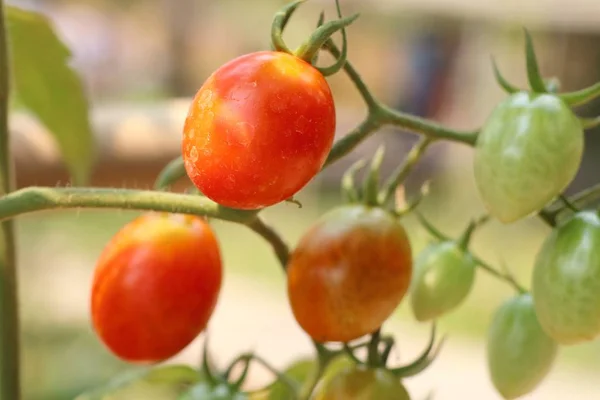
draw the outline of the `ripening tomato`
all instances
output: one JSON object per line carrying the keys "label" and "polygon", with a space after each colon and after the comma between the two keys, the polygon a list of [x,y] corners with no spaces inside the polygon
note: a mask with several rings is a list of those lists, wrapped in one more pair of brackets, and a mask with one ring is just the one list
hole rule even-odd
{"label": "ripening tomato", "polygon": [[275,204],[291,197],[306,185],[321,169],[330,151],[334,138],[336,123],[334,102],[330,88],[324,76],[310,64],[292,55],[282,52],[263,51],[245,55],[232,60],[222,66],[209,77],[196,94],[190,107],[183,131],[182,152],[188,176],[205,196],[224,206],[240,209],[257,209]]}
{"label": "ripening tomato", "polygon": [[207,382],[203,382],[195,386],[176,400],[251,400],[251,396],[233,389],[228,385],[224,383],[213,385]]}
{"label": "ripening tomato", "polygon": [[538,211],[568,186],[578,171],[582,157],[584,145],[584,133],[582,125],[578,118],[560,98],[551,94],[536,94],[524,92],[519,92],[510,96],[496,107],[486,122],[479,135],[476,145],[474,161],[474,170],[476,183],[483,202],[491,215],[504,223],[511,223]]}
{"label": "ripening tomato", "polygon": [[558,345],[543,330],[536,315],[531,294],[523,294],[510,299],[500,306],[494,314],[487,338],[487,349],[488,369],[493,384],[504,399],[515,399],[531,392],[541,383],[551,370],[558,351]]}
{"label": "ripening tomato", "polygon": [[415,262],[414,275],[411,285],[410,292],[411,308],[416,319],[421,322],[434,320],[454,310],[466,299],[472,288],[475,280],[476,264],[472,256],[467,252],[460,248],[459,244],[453,241],[446,241],[432,244],[423,250]]}
{"label": "ripening tomato", "polygon": [[584,211],[578,213],[554,229],[544,242],[536,258],[532,281],[532,293],[538,318],[545,331],[559,343],[565,345],[577,344],[593,340],[600,335],[600,217],[597,212]]}
{"label": "ripening tomato", "polygon": [[412,259],[410,243],[402,224],[390,213],[380,208],[360,205],[347,205],[328,212],[307,231],[291,254],[287,271],[288,296],[293,313],[298,323],[306,333],[319,342],[335,341],[347,342],[375,331],[391,315],[407,292],[412,272]]}
{"label": "ripening tomato", "polygon": [[409,394],[399,379],[390,372],[382,368],[370,368],[363,365],[355,365],[347,367],[342,370],[329,381],[324,382],[317,390],[313,400],[410,400]]}
{"label": "ripening tomato", "polygon": [[211,228],[204,219],[195,216],[160,213],[146,213],[124,226],[110,241],[99,258],[93,281],[91,297],[91,311],[93,323],[96,332],[107,347],[120,358],[130,362],[149,363],[160,362],[173,356],[182,350],[205,329],[217,303],[222,281],[222,263],[219,245]]}

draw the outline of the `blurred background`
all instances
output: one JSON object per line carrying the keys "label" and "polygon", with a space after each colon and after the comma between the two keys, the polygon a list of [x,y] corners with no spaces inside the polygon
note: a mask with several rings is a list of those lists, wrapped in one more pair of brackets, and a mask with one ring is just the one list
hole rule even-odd
{"label": "blurred background", "polygon": [[[14,0],[8,3],[41,11],[48,15],[73,54],[72,64],[82,75],[92,106],[92,115],[99,151],[92,182],[96,186],[149,188],[160,169],[179,152],[181,130],[190,98],[214,69],[234,56],[268,48],[271,17],[285,0]],[[549,0],[491,1],[455,0],[341,0],[345,14],[360,12],[362,17],[349,28],[349,57],[377,97],[391,105],[460,129],[477,129],[503,95],[493,79],[490,56],[494,55],[503,74],[516,85],[526,85],[523,26],[532,32],[544,76],[559,76],[564,90],[576,90],[600,80],[600,2],[593,0]],[[126,211],[65,210],[29,215],[17,219],[26,400],[65,400],[129,367],[108,353],[91,331],[88,311],[90,287],[95,261],[108,239],[137,213]],[[225,363],[238,352],[254,349],[279,367],[311,352],[310,344],[293,319],[287,305],[283,275],[268,245],[243,227],[215,221],[226,264],[226,282],[210,330],[217,361]],[[498,399],[487,377],[484,339],[493,310],[513,293],[508,286],[479,271],[475,290],[461,309],[439,322],[449,339],[437,362],[425,373],[406,382],[415,399],[421,399],[433,389],[436,399]],[[471,149],[460,144],[437,143],[409,179],[406,187],[410,194],[426,180],[431,180],[431,194],[421,209],[443,232],[457,236],[471,218],[484,212],[474,186]],[[363,143],[356,152],[333,165],[298,196],[304,208],[284,203],[264,213],[291,245],[318,216],[340,201],[338,184],[342,172],[357,158],[371,156],[378,145],[386,142],[386,173],[399,163],[415,141],[414,135],[387,128]],[[17,110],[11,118],[18,185],[65,185],[69,179],[51,136],[30,116]],[[504,261],[524,284],[529,285],[532,264],[539,245],[549,231],[539,220],[531,219],[507,226],[491,223],[477,233],[472,249],[497,267]],[[582,400],[600,399],[600,389],[593,384],[600,366],[600,342],[562,349],[553,372],[530,399],[563,399],[566,395]],[[405,301],[385,328],[398,336],[399,358],[393,362],[405,362],[421,351],[428,339],[429,326],[414,322]],[[365,108],[349,80],[340,73],[330,80],[338,108],[338,138],[363,119]],[[334,0],[311,0],[299,8],[284,37],[295,46],[311,32],[322,9],[334,17]],[[581,170],[569,193],[599,182],[600,131],[588,131],[585,159]],[[405,220],[416,255],[430,238],[410,216]],[[199,363],[201,339],[172,362]],[[249,385],[256,387],[268,382],[268,374],[255,370]],[[600,115],[600,106],[593,104],[577,110],[582,116]],[[174,190],[184,190],[185,181]]]}

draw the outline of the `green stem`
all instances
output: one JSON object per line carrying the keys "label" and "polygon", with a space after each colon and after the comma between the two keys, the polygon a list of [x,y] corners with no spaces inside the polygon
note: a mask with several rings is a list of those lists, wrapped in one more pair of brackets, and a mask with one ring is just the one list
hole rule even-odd
{"label": "green stem", "polygon": [[[597,184],[575,194],[569,198],[566,198],[570,205],[576,209],[583,209],[600,199],[600,184]],[[538,215],[551,227],[555,226],[558,218],[561,214],[570,208],[566,206],[564,201],[560,201],[542,210]]]}
{"label": "green stem", "polygon": [[249,211],[226,208],[206,198],[195,195],[190,195],[144,190],[93,188],[61,188],[39,187],[28,187],[13,192],[0,198],[0,220],[6,220],[22,214],[55,209],[89,208],[108,209],[122,209],[169,212],[204,216],[239,223],[248,224],[256,218],[257,211]]}
{"label": "green stem", "polygon": [[248,227],[268,241],[271,245],[281,265],[285,272],[287,265],[290,251],[288,246],[277,232],[263,221],[260,217],[257,217],[247,224]]}
{"label": "green stem", "polygon": [[465,132],[453,130],[440,125],[426,119],[396,110],[384,105],[380,105],[377,116],[377,121],[382,124],[393,125],[418,134],[424,135],[433,139],[443,139],[474,146],[476,142],[478,133],[477,131]]}
{"label": "green stem", "polygon": [[[1,315],[0,340],[0,398],[4,399],[21,400],[20,359],[20,328],[18,300],[15,241],[13,224],[13,220],[5,220],[1,222],[0,237],[0,311]],[[10,75],[10,63],[8,51],[8,41],[6,35],[4,8],[4,2],[0,0],[0,196],[8,196],[13,187],[13,180],[12,161],[9,148],[10,142],[9,137],[8,118]]]}
{"label": "green stem", "polygon": [[479,258],[473,255],[473,259],[479,267],[495,277],[507,283],[513,287],[519,294],[527,293],[527,290],[516,281],[514,277],[510,274],[501,272],[486,262]]}
{"label": "green stem", "polygon": [[323,168],[328,166],[348,154],[381,126],[374,118],[368,117],[350,132],[335,143],[330,152]]}
{"label": "green stem", "polygon": [[168,163],[162,170],[159,174],[155,182],[154,186],[156,190],[166,190],[171,185],[186,175],[185,166],[182,155],[173,160]]}
{"label": "green stem", "polygon": [[380,365],[381,359],[380,361],[379,347],[380,339],[381,335],[380,328],[371,335],[371,339],[368,345],[367,364],[372,368],[376,368]]}
{"label": "green stem", "polygon": [[359,13],[354,15],[325,23],[316,29],[306,42],[305,42],[293,53],[299,58],[304,60],[309,63],[311,63],[315,56],[319,51],[331,37],[336,32],[345,28],[355,21],[359,17]]}
{"label": "green stem", "polygon": [[379,196],[381,205],[387,203],[394,195],[398,186],[404,182],[414,167],[425,153],[425,152],[432,140],[428,137],[422,137],[418,143],[413,147],[407,155],[403,163],[398,166],[383,186]]}
{"label": "green stem", "polygon": [[314,346],[317,353],[317,367],[309,377],[306,383],[301,390],[299,398],[302,400],[310,400],[314,391],[327,367],[338,352],[333,352],[327,349],[323,344],[313,341]]}
{"label": "green stem", "polygon": [[599,82],[591,86],[577,91],[566,93],[559,94],[559,97],[564,101],[571,106],[576,106],[588,103],[589,102],[600,96],[600,82]]}

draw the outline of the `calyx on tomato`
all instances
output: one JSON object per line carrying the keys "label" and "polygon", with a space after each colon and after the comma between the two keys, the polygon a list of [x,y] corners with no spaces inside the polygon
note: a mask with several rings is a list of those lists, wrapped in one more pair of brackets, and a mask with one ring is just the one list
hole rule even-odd
{"label": "calyx on tomato", "polygon": [[558,344],[544,332],[540,324],[535,311],[531,295],[526,293],[513,297],[500,306],[494,314],[487,336],[487,358],[488,370],[493,384],[497,391],[506,399],[516,399],[529,393],[539,386],[551,369],[558,351]]}
{"label": "calyx on tomato", "polygon": [[511,223],[538,211],[564,190],[574,178],[579,168],[584,148],[584,134],[581,122],[568,106],[556,94],[517,92],[510,95],[494,109],[481,130],[476,143],[474,161],[475,181],[482,200],[489,213],[503,223]]}
{"label": "calyx on tomato", "polygon": [[532,293],[537,314],[541,325],[548,335],[561,344],[569,345],[591,341],[600,336],[600,217],[596,211],[581,211],[561,223],[548,235],[537,255],[534,266],[532,282]]}

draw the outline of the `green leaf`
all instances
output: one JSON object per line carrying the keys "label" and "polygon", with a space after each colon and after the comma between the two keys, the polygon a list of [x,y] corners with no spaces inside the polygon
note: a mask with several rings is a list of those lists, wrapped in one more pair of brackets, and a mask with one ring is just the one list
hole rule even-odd
{"label": "green leaf", "polygon": [[192,385],[201,381],[204,379],[200,372],[190,367],[182,365],[170,365],[147,369],[128,371],[114,378],[102,386],[93,389],[78,396],[75,400],[125,400],[137,398],[148,400],[175,400],[186,390]]}
{"label": "green leaf", "polygon": [[88,102],[78,75],[68,64],[71,54],[69,50],[60,40],[48,19],[40,13],[25,10],[12,6],[6,6],[6,13],[11,61],[12,82],[20,103],[30,110],[54,136],[61,151],[65,163],[70,172],[74,185],[86,184],[90,174],[94,159],[94,140],[88,113]]}

